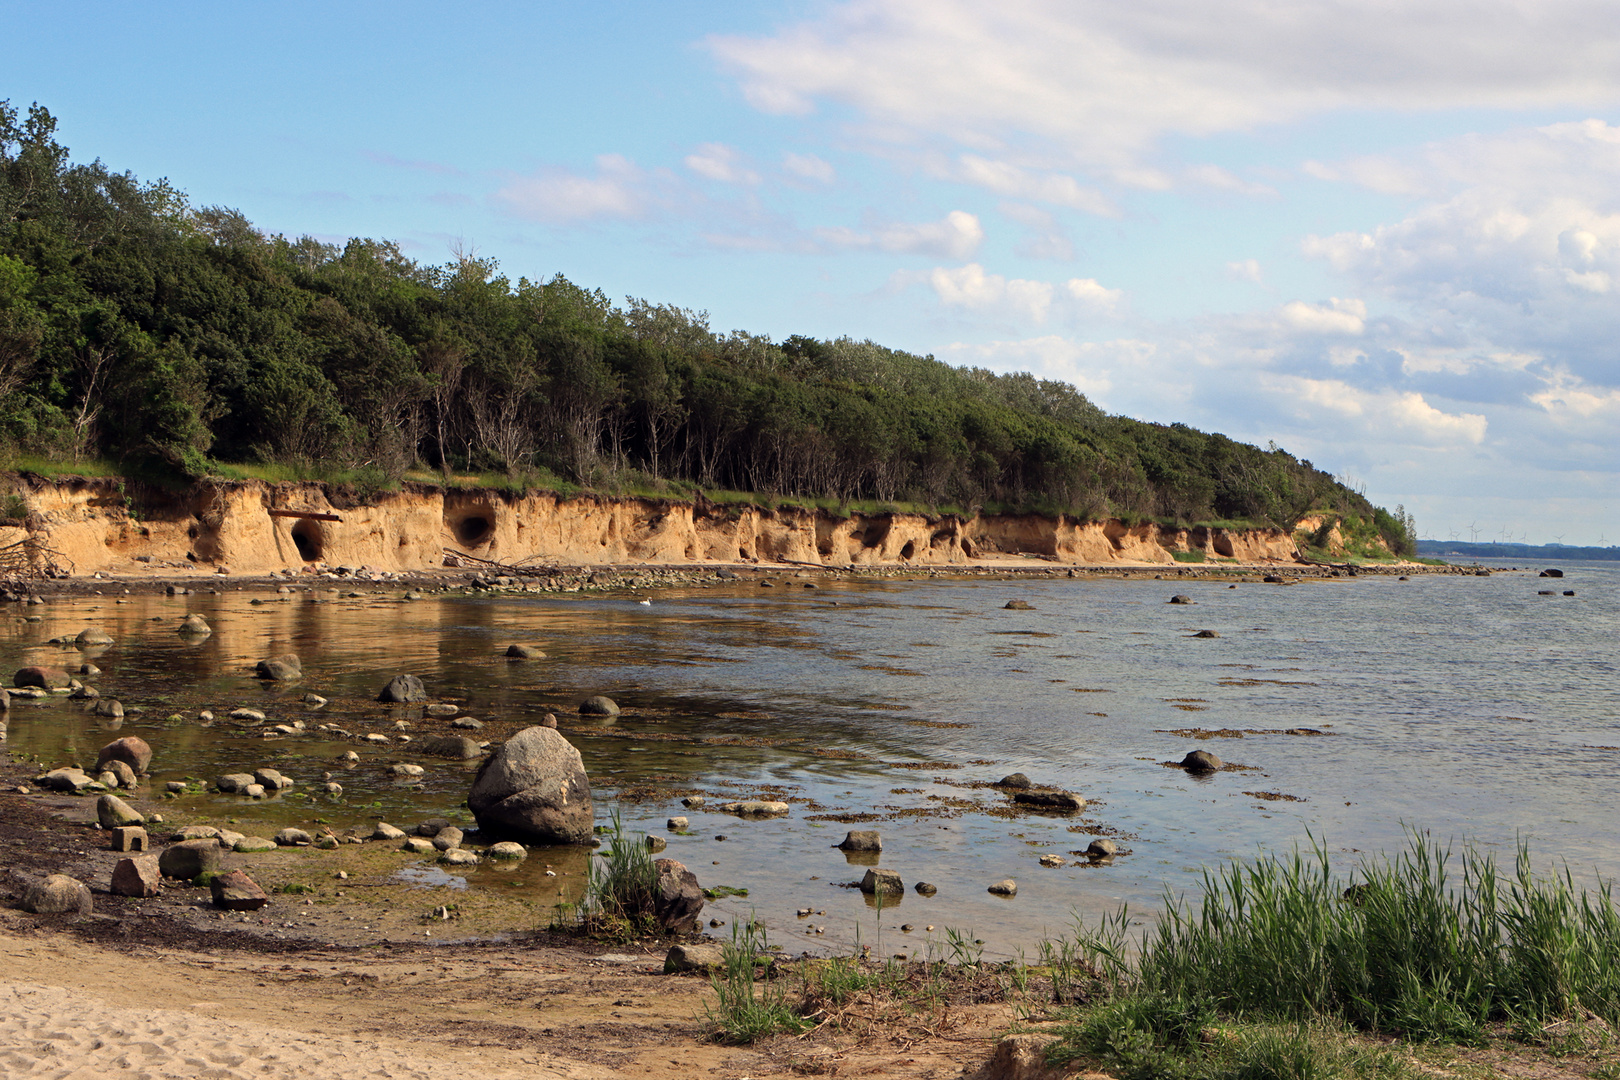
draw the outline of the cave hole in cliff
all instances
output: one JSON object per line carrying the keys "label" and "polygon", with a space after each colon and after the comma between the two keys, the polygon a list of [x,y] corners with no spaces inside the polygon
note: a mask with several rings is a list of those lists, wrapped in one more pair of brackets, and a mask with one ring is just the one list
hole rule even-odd
{"label": "cave hole in cliff", "polygon": [[487,517],[472,515],[460,519],[454,526],[454,533],[457,540],[461,545],[470,547],[479,545],[488,539],[493,530],[492,524]]}
{"label": "cave hole in cliff", "polygon": [[324,540],[323,530],[317,522],[309,520],[300,520],[292,527],[291,535],[301,560],[306,563],[320,562],[323,558]]}
{"label": "cave hole in cliff", "polygon": [[977,553],[975,547],[972,542],[965,538],[961,542],[961,547],[966,557],[971,558],[977,558]]}
{"label": "cave hole in cliff", "polygon": [[915,551],[915,542],[908,540],[901,549],[900,554],[900,558],[908,560],[914,557]]}

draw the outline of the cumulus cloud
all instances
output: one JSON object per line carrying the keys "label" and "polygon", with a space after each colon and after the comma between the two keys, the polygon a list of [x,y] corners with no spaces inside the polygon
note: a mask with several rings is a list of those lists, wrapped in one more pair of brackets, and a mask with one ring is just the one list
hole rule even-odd
{"label": "cumulus cloud", "polygon": [[1118,169],[1144,165],[1144,154],[1167,134],[1201,136],[1252,129],[1344,107],[1409,109],[1605,106],[1620,100],[1620,25],[1605,0],[1543,0],[1532,10],[1510,0],[1409,5],[1344,2],[1302,5],[1276,0],[1241,0],[1217,5],[1191,0],[1126,5],[1107,0],[1007,0],[991,6],[969,0],[848,0],[770,35],[714,35],[707,46],[737,77],[754,107],[775,114],[807,114],[828,103],[842,106],[894,141],[937,140],[979,154],[1035,143],[1067,163]]}
{"label": "cumulus cloud", "polygon": [[936,267],[924,278],[944,306],[986,312],[1037,324],[1045,323],[1056,305],[1072,316],[1115,314],[1124,296],[1123,290],[1106,288],[1094,279],[1073,278],[1058,285],[1049,282],[1007,277],[987,272],[979,263],[970,263],[956,268]]}
{"label": "cumulus cloud", "polygon": [[1388,390],[1370,392],[1338,380],[1311,379],[1279,374],[1267,376],[1264,381],[1270,389],[1292,399],[1298,411],[1307,419],[1314,413],[1329,413],[1340,418],[1358,420],[1368,436],[1379,437],[1395,435],[1430,443],[1457,443],[1480,444],[1485,438],[1488,426],[1485,415],[1470,413],[1448,413],[1432,405],[1420,394],[1408,391]]}
{"label": "cumulus cloud", "polygon": [[1346,181],[1373,187],[1401,171],[1403,189],[1421,193],[1420,201],[1406,217],[1372,229],[1305,238],[1303,250],[1345,276],[1359,292],[1379,295],[1409,310],[1412,325],[1435,328],[1396,344],[1418,348],[1448,348],[1472,355],[1471,364],[1499,354],[1532,354],[1591,379],[1612,366],[1612,343],[1620,333],[1620,308],[1613,295],[1620,273],[1620,154],[1620,130],[1597,120],[1446,140],[1400,158],[1379,158],[1371,180],[1366,159],[1346,163],[1336,174]]}
{"label": "cumulus cloud", "polygon": [[524,219],[555,224],[569,224],[598,219],[635,218],[643,215],[649,204],[647,174],[623,155],[605,154],[596,158],[597,172],[593,177],[558,167],[546,167],[531,175],[512,178],[494,193],[494,201],[509,212]]}
{"label": "cumulus cloud", "polygon": [[987,274],[981,264],[971,263],[955,269],[935,267],[927,279],[941,302],[948,306],[1007,313],[1040,324],[1046,320],[1053,298],[1054,289],[1050,283],[1021,279],[1010,279],[994,274]]}

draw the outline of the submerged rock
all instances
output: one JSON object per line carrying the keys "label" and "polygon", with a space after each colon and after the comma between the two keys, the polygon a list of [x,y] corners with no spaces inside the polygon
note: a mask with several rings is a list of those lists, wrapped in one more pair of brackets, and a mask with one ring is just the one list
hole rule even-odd
{"label": "submerged rock", "polygon": [[300,658],[293,654],[289,653],[259,661],[256,667],[256,677],[264,680],[277,681],[298,681],[303,675]]}
{"label": "submerged rock", "polygon": [[1015,791],[1012,797],[1017,804],[1068,813],[1077,812],[1085,808],[1087,800],[1071,792],[1057,789],[1031,789]]}
{"label": "submerged rock", "polygon": [[1222,769],[1225,763],[1217,756],[1207,751],[1197,750],[1186,754],[1179,765],[1190,772],[1199,773],[1205,773],[1218,771]]}
{"label": "submerged rock", "polygon": [[620,714],[620,707],[610,698],[601,695],[597,695],[586,699],[579,704],[577,712],[581,715],[595,715],[616,716]]}
{"label": "submerged rock", "polygon": [[67,672],[61,669],[38,666],[29,666],[19,670],[14,677],[14,685],[19,688],[28,687],[39,687],[47,690],[68,688],[71,681]]}
{"label": "submerged rock", "polygon": [[387,703],[422,703],[429,699],[421,679],[414,675],[396,675],[379,693],[377,701]]}
{"label": "submerged rock", "polygon": [[547,658],[547,654],[537,646],[517,643],[508,646],[505,656],[510,659],[542,659]]}
{"label": "submerged rock", "polygon": [[868,868],[860,884],[860,891],[867,894],[899,895],[904,893],[905,889],[903,882],[898,872],[888,868]]}
{"label": "submerged rock", "polygon": [[790,805],[784,802],[761,800],[747,800],[721,804],[716,809],[721,812],[747,818],[760,818],[784,816],[790,814]]}
{"label": "submerged rock", "polygon": [[851,830],[846,833],[846,837],[836,846],[847,852],[882,852],[882,842],[880,834],[875,830]]}
{"label": "submerged rock", "polygon": [[411,748],[422,753],[432,756],[457,760],[468,760],[481,756],[483,751],[479,743],[465,737],[464,736],[430,736],[414,741]]}

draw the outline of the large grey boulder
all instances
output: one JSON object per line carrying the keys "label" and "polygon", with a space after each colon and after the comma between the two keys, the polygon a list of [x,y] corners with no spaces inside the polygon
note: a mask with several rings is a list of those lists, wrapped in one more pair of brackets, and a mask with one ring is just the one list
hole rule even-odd
{"label": "large grey boulder", "polygon": [[847,852],[882,852],[882,843],[880,835],[876,830],[849,830],[842,842],[835,846]]}
{"label": "large grey boulder", "polygon": [[1190,752],[1179,762],[1180,766],[1190,772],[1197,773],[1206,773],[1217,772],[1224,768],[1224,763],[1222,759],[1210,752],[1199,750]]}
{"label": "large grey boulder", "polygon": [[145,817],[117,796],[110,794],[102,794],[97,801],[97,817],[102,828],[108,830],[121,827],[145,825]]}
{"label": "large grey boulder", "polygon": [[422,703],[428,701],[428,695],[420,678],[414,675],[396,675],[379,693],[377,701],[387,703]]}
{"label": "large grey boulder", "polygon": [[113,761],[121,761],[128,765],[138,776],[148,773],[153,751],[149,744],[139,737],[127,736],[106,744],[99,751],[96,766],[98,770]]}
{"label": "large grey boulder", "polygon": [[57,914],[73,912],[85,915],[91,914],[93,910],[93,899],[88,886],[74,878],[60,874],[53,874],[41,880],[30,882],[24,891],[21,901],[22,908],[26,911],[39,914]]}
{"label": "large grey boulder", "polygon": [[654,865],[656,875],[653,893],[653,914],[660,927],[668,933],[685,934],[695,932],[704,902],[702,889],[695,875],[676,859],[663,858],[655,860]]}
{"label": "large grey boulder", "polygon": [[100,646],[109,646],[114,643],[114,639],[104,631],[92,628],[86,628],[79,633],[74,640],[75,644],[81,648]]}
{"label": "large grey boulder", "polygon": [[169,846],[159,856],[159,868],[164,877],[188,880],[194,879],[204,873],[218,870],[221,864],[222,853],[218,840],[213,838],[182,841]]}
{"label": "large grey boulder", "polygon": [[479,769],[468,797],[468,805],[482,829],[499,834],[510,834],[544,843],[589,843],[593,837],[594,812],[589,783],[579,751],[555,730],[537,726],[524,729],[505,742]]}

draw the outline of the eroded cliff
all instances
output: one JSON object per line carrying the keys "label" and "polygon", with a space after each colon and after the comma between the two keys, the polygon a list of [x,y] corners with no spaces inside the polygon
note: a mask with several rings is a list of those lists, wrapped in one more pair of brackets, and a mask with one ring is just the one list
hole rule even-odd
{"label": "eroded cliff", "polygon": [[268,572],[326,563],[408,572],[439,568],[459,554],[499,563],[576,565],[789,562],[834,567],[869,565],[966,566],[1032,556],[1072,565],[1170,564],[1175,552],[1202,551],[1206,557],[1257,563],[1293,561],[1296,543],[1284,530],[1182,529],[1034,515],[838,514],[800,507],[724,506],[712,503],[455,489],[416,484],[361,500],[346,489],[317,483],[209,482],[182,492],[144,489],[133,495],[117,480],[22,478],[16,486],[27,508],[27,519],[0,523],[0,547],[32,539],[37,561],[53,560],[70,573],[117,572],[150,562],[225,566],[234,572]]}

